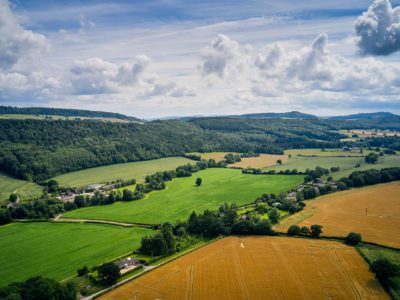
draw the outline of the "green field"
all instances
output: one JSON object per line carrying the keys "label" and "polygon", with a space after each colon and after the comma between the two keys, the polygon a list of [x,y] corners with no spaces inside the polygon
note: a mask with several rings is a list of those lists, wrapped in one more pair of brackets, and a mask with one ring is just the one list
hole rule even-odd
{"label": "green field", "polygon": [[0,202],[8,199],[11,193],[15,192],[21,200],[26,200],[31,198],[40,196],[42,193],[42,187],[34,183],[14,178],[4,173],[0,172]]}
{"label": "green field", "polygon": [[80,187],[95,183],[104,183],[120,179],[126,180],[131,179],[142,180],[146,176],[155,173],[159,171],[172,170],[179,166],[189,163],[193,163],[195,161],[180,157],[171,157],[167,158],[164,158],[152,160],[118,164],[86,169],[68,173],[52,178],[58,181],[61,186],[74,187]]}
{"label": "green field", "polygon": [[152,230],[140,228],[126,228],[117,226],[92,224],[40,223],[14,223],[0,227],[0,279],[0,287],[15,281],[21,281],[33,276],[41,275],[59,280],[66,278],[75,274],[77,269],[85,265],[89,267],[100,264],[126,254],[139,247],[142,236],[154,234]]}
{"label": "green field", "polygon": [[364,156],[373,151],[364,150],[362,154],[358,151],[342,151],[335,149],[325,149],[325,151],[322,151],[322,149],[289,149],[291,150],[286,150],[285,149],[284,154],[294,156],[319,156],[323,157],[338,156],[344,156],[342,157],[351,156]]}
{"label": "green field", "polygon": [[[381,259],[387,259],[393,263],[400,265],[400,251],[393,250],[374,246],[364,245],[365,246],[357,247],[360,252],[366,257],[368,261],[372,262]],[[397,295],[398,299],[400,299],[400,275],[390,279],[390,284],[393,292]]]}
{"label": "green field", "polygon": [[[329,174],[335,179],[339,179],[345,176],[347,176],[354,171],[358,170],[377,169],[400,166],[400,155],[387,155],[379,158],[377,164],[367,164],[363,157],[306,157],[292,156],[288,161],[288,162],[279,166],[275,166],[263,169],[264,171],[273,170],[278,171],[290,169],[290,170],[295,169],[299,171],[304,171],[307,169],[313,169],[318,166],[325,168],[340,167],[340,171]],[[354,167],[358,164],[361,166],[357,168]]]}
{"label": "green field", "polygon": [[[154,191],[148,194],[145,199],[126,203],[120,202],[110,205],[84,208],[66,213],[62,217],[75,218],[108,220],[126,222],[134,222],[151,224],[167,222],[174,222],[179,219],[186,220],[192,211],[202,212],[206,209],[217,209],[217,207],[225,202],[241,205],[252,203],[260,195],[264,193],[278,193],[283,192],[299,184],[303,181],[303,176],[297,175],[292,176],[286,175],[248,175],[242,174],[240,170],[221,168],[200,171],[187,178],[179,178],[167,183],[167,189],[160,191]],[[200,176],[204,183],[199,187],[195,187],[195,179]]]}

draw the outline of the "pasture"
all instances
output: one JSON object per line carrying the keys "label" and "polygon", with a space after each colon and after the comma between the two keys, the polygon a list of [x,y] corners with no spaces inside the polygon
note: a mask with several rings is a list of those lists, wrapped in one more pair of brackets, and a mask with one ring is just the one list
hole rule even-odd
{"label": "pasture", "polygon": [[[299,175],[254,175],[242,174],[240,170],[225,168],[213,168],[194,173],[192,177],[178,178],[168,182],[165,190],[150,192],[144,199],[130,202],[120,202],[108,205],[84,208],[66,213],[62,216],[67,218],[90,219],[95,219],[136,223],[156,224],[166,222],[174,222],[178,220],[186,220],[193,210],[200,214],[206,209],[216,209],[225,202],[230,203],[236,203],[238,206],[254,202],[258,196],[264,193],[274,193],[278,194],[287,190],[303,182],[303,176]],[[195,186],[195,181],[197,177],[202,178],[203,182],[200,187]]]}
{"label": "pasture", "polygon": [[0,172],[0,202],[8,199],[11,193],[15,192],[21,200],[27,200],[31,198],[38,197],[42,194],[42,187],[34,183],[14,178],[4,173]]}
{"label": "pasture", "polygon": [[393,247],[400,247],[400,237],[399,233],[400,223],[400,182],[392,182],[394,183],[383,184],[339,192],[319,197],[315,200],[310,200],[306,202],[306,206],[302,211],[283,220],[275,229],[286,232],[290,225],[296,224],[300,226],[310,226],[313,224],[318,224],[323,225],[323,235],[328,236],[345,236],[351,232],[359,232],[362,236],[363,240]]}
{"label": "pasture", "polygon": [[368,266],[355,249],[336,242],[316,240],[276,237],[229,237],[217,241],[177,259],[115,289],[103,295],[99,299],[107,300],[118,299],[218,299],[359,299],[390,299],[379,283],[368,270]]}
{"label": "pasture", "polygon": [[142,236],[151,235],[154,231],[142,228],[126,228],[117,226],[94,224],[75,224],[39,222],[35,223],[14,223],[0,227],[0,265],[0,287],[16,281],[22,281],[31,277],[40,275],[60,280],[76,274],[77,269],[86,266],[91,267],[126,254],[139,247]]}
{"label": "pasture", "polygon": [[288,159],[288,155],[279,155],[265,154],[261,154],[257,157],[253,157],[241,158],[241,161],[233,164],[229,164],[228,166],[230,167],[241,168],[264,168],[272,166],[277,165],[277,160],[281,160],[283,162],[281,163],[286,163]]}
{"label": "pasture", "polygon": [[145,161],[141,161],[126,163],[116,164],[86,169],[68,173],[52,178],[58,181],[61,186],[72,187],[81,187],[95,183],[104,183],[120,179],[124,180],[133,179],[133,178],[139,181],[144,179],[144,177],[160,171],[169,170],[173,170],[179,166],[194,162],[195,161],[180,157],[167,157],[169,158],[164,158]]}
{"label": "pasture", "polygon": [[[313,169],[318,166],[329,169],[332,167],[340,167],[340,171],[329,174],[335,179],[339,179],[348,175],[355,171],[386,168],[400,166],[400,155],[386,155],[378,158],[378,162],[375,164],[366,164],[364,157],[309,157],[297,156],[289,158],[288,162],[279,166],[275,166],[262,169],[265,171],[274,170],[278,172],[280,171],[296,169],[303,172],[307,169]],[[360,167],[355,167],[358,163]]]}

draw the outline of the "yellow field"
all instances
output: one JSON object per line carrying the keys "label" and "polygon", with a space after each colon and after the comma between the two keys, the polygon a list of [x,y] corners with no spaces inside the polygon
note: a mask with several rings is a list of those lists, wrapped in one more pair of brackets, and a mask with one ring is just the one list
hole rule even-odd
{"label": "yellow field", "polygon": [[230,237],[215,242],[156,269],[105,294],[99,299],[198,299],[202,300],[215,299],[328,299],[390,299],[382,287],[368,270],[368,266],[355,249],[336,242],[304,239],[277,237]]}
{"label": "yellow field", "polygon": [[227,165],[230,167],[247,168],[263,168],[272,166],[277,165],[277,160],[281,159],[282,163],[286,163],[288,159],[288,155],[279,155],[265,154],[261,154],[257,157],[255,157],[241,158],[241,161],[234,164]]}
{"label": "yellow field", "polygon": [[276,227],[277,230],[286,232],[290,225],[296,224],[300,226],[309,226],[313,224],[318,224],[323,225],[323,235],[330,236],[345,236],[350,232],[356,232],[360,233],[365,241],[373,242],[389,246],[400,247],[400,182],[392,182],[394,183],[384,184],[330,194],[313,200],[307,201],[307,205],[304,210],[299,213],[295,214],[284,220]]}
{"label": "yellow field", "polygon": [[190,154],[200,156],[201,158],[206,160],[210,159],[214,159],[216,162],[224,160],[226,155],[229,153],[237,154],[239,153],[231,152],[209,152],[205,153],[195,152],[192,152],[187,154]]}

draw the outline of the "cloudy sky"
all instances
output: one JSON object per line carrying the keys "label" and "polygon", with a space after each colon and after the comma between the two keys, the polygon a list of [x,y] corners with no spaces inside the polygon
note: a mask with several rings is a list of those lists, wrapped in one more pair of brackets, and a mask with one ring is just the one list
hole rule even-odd
{"label": "cloudy sky", "polygon": [[400,0],[351,1],[345,0],[316,1],[290,0],[170,0],[100,1],[0,0],[0,105],[64,107],[113,111],[144,118],[184,115],[211,115],[262,112],[278,112],[295,110],[322,115],[347,114],[357,112],[382,111],[400,112]]}

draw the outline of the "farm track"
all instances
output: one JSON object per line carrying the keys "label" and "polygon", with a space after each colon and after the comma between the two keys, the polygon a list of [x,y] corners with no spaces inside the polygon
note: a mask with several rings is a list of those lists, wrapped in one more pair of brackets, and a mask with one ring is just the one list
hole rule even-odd
{"label": "farm track", "polygon": [[53,222],[70,223],[84,223],[105,224],[117,226],[128,227],[138,227],[151,229],[156,225],[152,224],[132,223],[119,222],[115,221],[100,220],[92,219],[74,219],[64,218],[60,215],[53,219]]}

